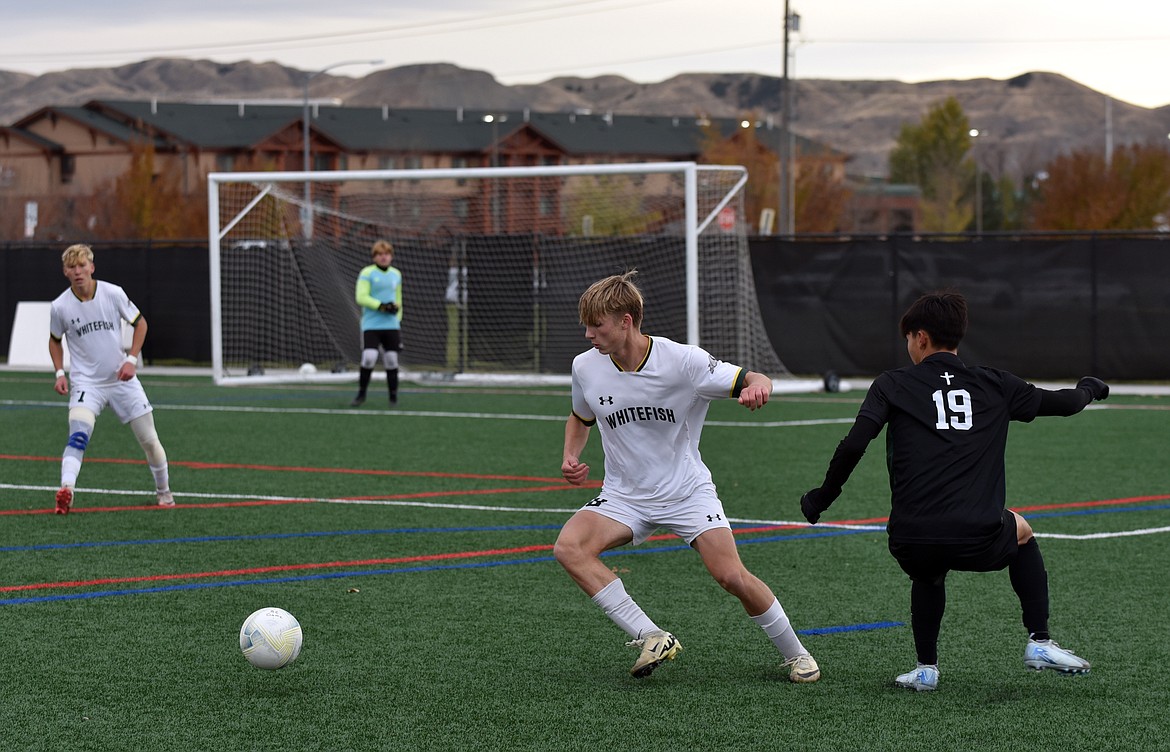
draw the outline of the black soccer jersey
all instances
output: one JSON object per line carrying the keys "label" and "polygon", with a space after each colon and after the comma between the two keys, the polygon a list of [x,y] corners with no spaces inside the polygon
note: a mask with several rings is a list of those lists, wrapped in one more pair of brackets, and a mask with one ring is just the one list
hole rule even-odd
{"label": "black soccer jersey", "polygon": [[954,353],[933,353],[917,365],[885,372],[873,382],[858,415],[887,427],[887,459],[891,488],[891,512],[888,525],[889,538],[894,541],[937,543],[972,541],[992,535],[1000,528],[1006,497],[1004,454],[1010,420],[1029,422],[1037,416],[1041,397],[1037,388],[1008,372],[986,367],[967,367]]}

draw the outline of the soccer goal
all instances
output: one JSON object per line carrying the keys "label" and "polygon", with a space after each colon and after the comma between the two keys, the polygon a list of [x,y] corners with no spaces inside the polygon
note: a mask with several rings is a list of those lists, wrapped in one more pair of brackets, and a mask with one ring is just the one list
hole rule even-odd
{"label": "soccer goal", "polygon": [[213,376],[218,384],[354,379],[360,352],[360,311],[353,297],[356,279],[376,239],[393,243],[394,265],[403,273],[402,364],[404,378],[434,378],[453,381],[521,379],[559,382],[569,374],[573,357],[588,347],[577,314],[577,300],[586,287],[601,277],[635,268],[648,305],[642,331],[702,346],[718,358],[775,376],[787,373],[767,337],[757,301],[746,238],[743,204],[744,168],[687,163],[312,172],[214,173],[208,177]]}

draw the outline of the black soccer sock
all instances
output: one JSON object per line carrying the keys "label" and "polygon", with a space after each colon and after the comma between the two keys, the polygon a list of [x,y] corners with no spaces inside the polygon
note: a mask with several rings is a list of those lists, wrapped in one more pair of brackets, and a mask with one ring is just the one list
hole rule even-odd
{"label": "black soccer sock", "polygon": [[359,397],[365,397],[370,382],[373,369],[362,367],[359,374]]}
{"label": "black soccer sock", "polygon": [[399,375],[399,371],[396,367],[395,369],[388,369],[386,373],[390,401],[393,403],[397,402]]}
{"label": "black soccer sock", "polygon": [[926,665],[937,665],[938,661],[937,643],[946,603],[945,583],[941,580],[936,584],[920,580],[913,580],[911,592],[911,621],[918,663]]}
{"label": "black soccer sock", "polygon": [[1037,540],[1033,538],[1024,545],[1019,547],[1017,555],[1009,566],[1009,576],[1013,588],[1020,600],[1022,611],[1023,624],[1033,638],[1039,640],[1049,639],[1048,625],[1049,609],[1049,596],[1047,574]]}

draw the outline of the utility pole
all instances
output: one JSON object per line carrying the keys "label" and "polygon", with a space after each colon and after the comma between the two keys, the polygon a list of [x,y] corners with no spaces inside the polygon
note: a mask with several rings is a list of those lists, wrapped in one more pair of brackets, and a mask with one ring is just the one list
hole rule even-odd
{"label": "utility pole", "polygon": [[790,11],[789,0],[785,0],[784,8],[783,56],[781,90],[781,107],[779,157],[780,165],[779,216],[778,230],[781,235],[794,235],[794,212],[795,204],[793,194],[794,179],[792,161],[792,135],[790,129],[792,113],[791,81],[789,71],[789,43],[790,31],[799,31],[799,15]]}

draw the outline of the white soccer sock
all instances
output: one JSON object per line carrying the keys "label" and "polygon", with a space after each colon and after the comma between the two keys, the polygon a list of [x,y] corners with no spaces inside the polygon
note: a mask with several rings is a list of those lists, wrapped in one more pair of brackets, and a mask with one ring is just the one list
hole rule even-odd
{"label": "white soccer sock", "polygon": [[63,456],[61,471],[61,486],[71,488],[75,486],[82,464],[81,456]]}
{"label": "white soccer sock", "polygon": [[749,617],[758,624],[773,643],[786,659],[791,659],[808,653],[796,634],[783,608],[777,598],[763,614]]}
{"label": "white soccer sock", "polygon": [[169,491],[169,474],[168,465],[165,464],[160,467],[149,466],[155,482],[157,492]]}
{"label": "white soccer sock", "polygon": [[635,640],[643,635],[659,629],[655,624],[626,592],[620,578],[610,583],[592,597],[593,602],[599,606],[610,619]]}

